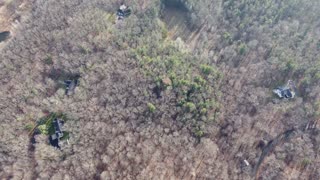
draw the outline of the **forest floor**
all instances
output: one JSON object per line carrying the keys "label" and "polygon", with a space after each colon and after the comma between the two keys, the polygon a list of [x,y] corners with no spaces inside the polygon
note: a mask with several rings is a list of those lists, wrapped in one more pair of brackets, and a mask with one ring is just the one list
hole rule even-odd
{"label": "forest floor", "polygon": [[[33,179],[37,177],[41,179],[74,179],[78,178],[113,179],[147,179],[151,177],[158,179],[261,179],[319,179],[320,175],[319,156],[320,132],[318,128],[317,110],[315,101],[319,101],[320,87],[315,83],[305,82],[309,72],[312,77],[316,76],[308,65],[303,74],[298,69],[303,66],[304,61],[296,61],[298,65],[292,65],[290,60],[283,60],[285,66],[292,69],[282,70],[278,63],[280,56],[277,52],[288,52],[280,48],[282,39],[285,43],[284,47],[294,48],[295,56],[301,56],[311,62],[319,61],[315,46],[316,42],[310,40],[319,32],[313,31],[302,40],[301,35],[284,32],[298,25],[294,20],[280,21],[278,25],[248,29],[248,33],[226,24],[227,18],[220,21],[218,26],[206,22],[198,26],[191,26],[190,9],[171,6],[162,8],[159,17],[146,18],[145,14],[152,14],[152,1],[138,0],[135,8],[140,10],[141,14],[133,15],[119,24],[115,24],[114,17],[111,13],[118,1],[106,2],[77,1],[67,0],[63,5],[55,0],[35,1],[32,7],[25,0],[0,2],[0,32],[10,31],[11,35],[8,41],[0,43],[1,73],[0,108],[3,112],[0,117],[4,121],[0,126],[0,172],[0,178]],[[199,137],[191,133],[193,124],[177,120],[184,107],[177,107],[176,102],[182,95],[160,87],[164,77],[153,77],[167,71],[166,66],[174,66],[178,59],[176,76],[170,76],[168,84],[181,73],[184,80],[194,76],[196,72],[185,71],[181,67],[199,68],[200,61],[192,62],[198,58],[217,68],[223,77],[213,91],[219,91],[219,116],[212,122],[197,124]],[[34,146],[30,144],[28,133],[25,127],[52,111],[57,112],[64,111],[73,118],[64,126],[72,133],[70,143],[61,151],[57,151],[47,144],[46,136],[38,135]],[[66,72],[73,74],[81,74],[80,83],[74,96],[66,97],[56,81],[61,79],[54,77]],[[279,99],[272,94],[272,89],[285,83],[292,78],[297,86],[297,95],[293,100]],[[166,38],[160,40],[159,30],[147,29],[151,27],[159,27],[164,24],[163,28]],[[162,97],[158,98],[154,92],[156,88],[160,89]],[[273,38],[270,34],[280,34],[281,38]],[[297,31],[304,32],[303,25]],[[290,35],[293,42],[286,39]],[[280,33],[273,33],[279,28]],[[197,80],[206,83],[203,79]]]}

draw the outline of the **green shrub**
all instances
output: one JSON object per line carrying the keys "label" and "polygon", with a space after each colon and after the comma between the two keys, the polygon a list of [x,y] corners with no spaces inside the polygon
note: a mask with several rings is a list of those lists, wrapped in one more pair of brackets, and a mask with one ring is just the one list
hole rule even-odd
{"label": "green shrub", "polygon": [[183,107],[186,102],[186,100],[185,99],[181,99],[177,102],[177,106],[182,107]]}
{"label": "green shrub", "polygon": [[161,34],[163,39],[166,39],[168,35],[168,30],[165,23],[164,23],[160,20],[158,18],[158,25],[160,26],[161,30]]}
{"label": "green shrub", "polygon": [[148,111],[152,113],[154,113],[156,111],[156,107],[151,103],[149,103],[147,104],[148,108]]}
{"label": "green shrub", "polygon": [[197,128],[194,128],[193,132],[196,137],[199,138],[203,137],[204,136],[204,132],[203,131],[200,127],[195,127]]}
{"label": "green shrub", "polygon": [[301,163],[301,167],[304,168],[306,168],[310,163],[311,165],[311,160],[306,158],[305,157]]}
{"label": "green shrub", "polygon": [[296,62],[292,59],[290,59],[290,60],[286,62],[285,71],[288,72],[292,72],[296,70],[298,66]]}
{"label": "green shrub", "polygon": [[198,91],[201,89],[201,85],[198,84],[193,82],[192,84],[191,82],[191,86],[189,92],[193,92]]}
{"label": "green shrub", "polygon": [[[217,101],[217,97],[219,81],[214,81],[221,77],[221,75],[217,69],[212,65],[203,64],[208,62],[207,59],[203,59],[199,56],[191,53],[186,49],[183,49],[183,46],[180,47],[176,42],[169,39],[163,39],[166,32],[162,23],[154,23],[158,28],[153,33],[155,38],[148,38],[142,37],[138,40],[139,44],[132,52],[132,57],[136,59],[140,66],[142,73],[152,79],[158,91],[166,91],[171,94],[172,100],[178,108],[177,119],[184,122],[189,125],[196,126],[198,121],[207,122],[208,117],[212,116],[213,109],[209,105],[206,107],[199,105],[207,99]],[[156,108],[153,104],[148,103],[146,112],[155,112]],[[197,121],[194,120],[195,117]]]}
{"label": "green shrub", "polygon": [[186,109],[188,112],[192,112],[196,110],[196,105],[195,104],[191,102],[186,102],[188,103],[184,103],[186,104],[184,105]]}
{"label": "green shrub", "polygon": [[239,46],[239,50],[238,50],[240,55],[244,55],[246,53],[247,49],[247,45],[243,43],[242,42]]}
{"label": "green shrub", "polygon": [[40,125],[37,127],[41,134],[48,135],[49,134],[48,131],[48,126],[45,124],[41,124],[43,125]]}
{"label": "green shrub", "polygon": [[184,79],[180,79],[182,80],[179,80],[178,85],[181,86],[188,86],[192,83],[189,81]]}
{"label": "green shrub", "polygon": [[318,102],[316,102],[314,106],[315,111],[314,114],[316,117],[316,118],[320,118],[320,101]]}
{"label": "green shrub", "polygon": [[147,52],[147,48],[145,46],[141,46],[141,47],[136,49],[136,51],[137,55],[142,56],[146,56]]}
{"label": "green shrub", "polygon": [[25,125],[25,130],[30,131],[34,128],[34,125],[30,123],[30,124]]}
{"label": "green shrub", "polygon": [[245,26],[244,22],[243,24],[242,22],[239,26],[240,29],[243,29]]}
{"label": "green shrub", "polygon": [[52,56],[50,55],[46,55],[48,56],[44,59],[44,63],[48,65],[52,65],[53,63]]}
{"label": "green shrub", "polygon": [[316,72],[318,73],[315,73],[315,78],[316,80],[320,80],[320,72]]}
{"label": "green shrub", "polygon": [[214,68],[208,65],[201,65],[200,67],[203,74],[208,75],[213,73],[214,72]]}
{"label": "green shrub", "polygon": [[229,32],[225,32],[223,35],[223,38],[229,42],[231,42],[231,34]]}
{"label": "green shrub", "polygon": [[54,134],[55,132],[53,125],[53,120],[57,118],[59,118],[63,120],[63,121],[67,121],[67,117],[62,113],[50,113],[49,115],[40,119],[37,123],[37,128],[40,132],[41,134],[50,135]]}
{"label": "green shrub", "polygon": [[204,115],[205,114],[207,113],[207,109],[206,108],[202,108],[200,112],[200,114]]}
{"label": "green shrub", "polygon": [[198,84],[202,85],[203,87],[206,83],[206,80],[204,79],[200,76],[196,76],[194,79],[194,81]]}
{"label": "green shrub", "polygon": [[83,46],[79,46],[80,52],[84,54],[89,54],[91,52],[90,49]]}

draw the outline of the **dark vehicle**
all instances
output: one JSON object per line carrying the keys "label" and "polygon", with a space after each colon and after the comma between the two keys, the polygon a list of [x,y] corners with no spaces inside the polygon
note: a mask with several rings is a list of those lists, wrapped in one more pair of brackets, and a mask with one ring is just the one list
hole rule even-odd
{"label": "dark vehicle", "polygon": [[69,96],[73,94],[74,94],[76,86],[78,86],[78,79],[73,79],[75,80],[65,80],[64,82],[66,86],[65,94]]}
{"label": "dark vehicle", "polygon": [[59,142],[59,140],[63,137],[62,126],[63,125],[63,121],[59,119],[55,119],[52,123],[54,128],[54,134],[50,135],[49,138],[50,144],[55,147],[60,149]]}

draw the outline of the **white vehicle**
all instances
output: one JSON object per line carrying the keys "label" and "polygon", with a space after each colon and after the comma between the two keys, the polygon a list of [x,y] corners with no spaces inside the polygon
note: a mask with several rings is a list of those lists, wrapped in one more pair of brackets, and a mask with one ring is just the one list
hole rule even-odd
{"label": "white vehicle", "polygon": [[291,99],[295,97],[295,93],[293,89],[294,87],[293,82],[290,80],[289,79],[287,86],[283,87],[279,87],[273,90],[273,94],[274,92],[278,97],[282,99],[282,98]]}
{"label": "white vehicle", "polygon": [[130,16],[131,12],[131,9],[127,8],[129,7],[127,6],[123,4],[122,4],[118,10],[117,12],[118,20],[122,20],[125,16],[126,17]]}

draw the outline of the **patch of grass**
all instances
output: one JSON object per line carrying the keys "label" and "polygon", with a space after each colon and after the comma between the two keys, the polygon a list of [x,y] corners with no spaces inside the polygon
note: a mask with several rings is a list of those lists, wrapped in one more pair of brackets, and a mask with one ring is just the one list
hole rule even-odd
{"label": "patch of grass", "polygon": [[25,125],[24,129],[30,132],[34,127],[35,126],[31,123],[30,123],[26,125]]}

